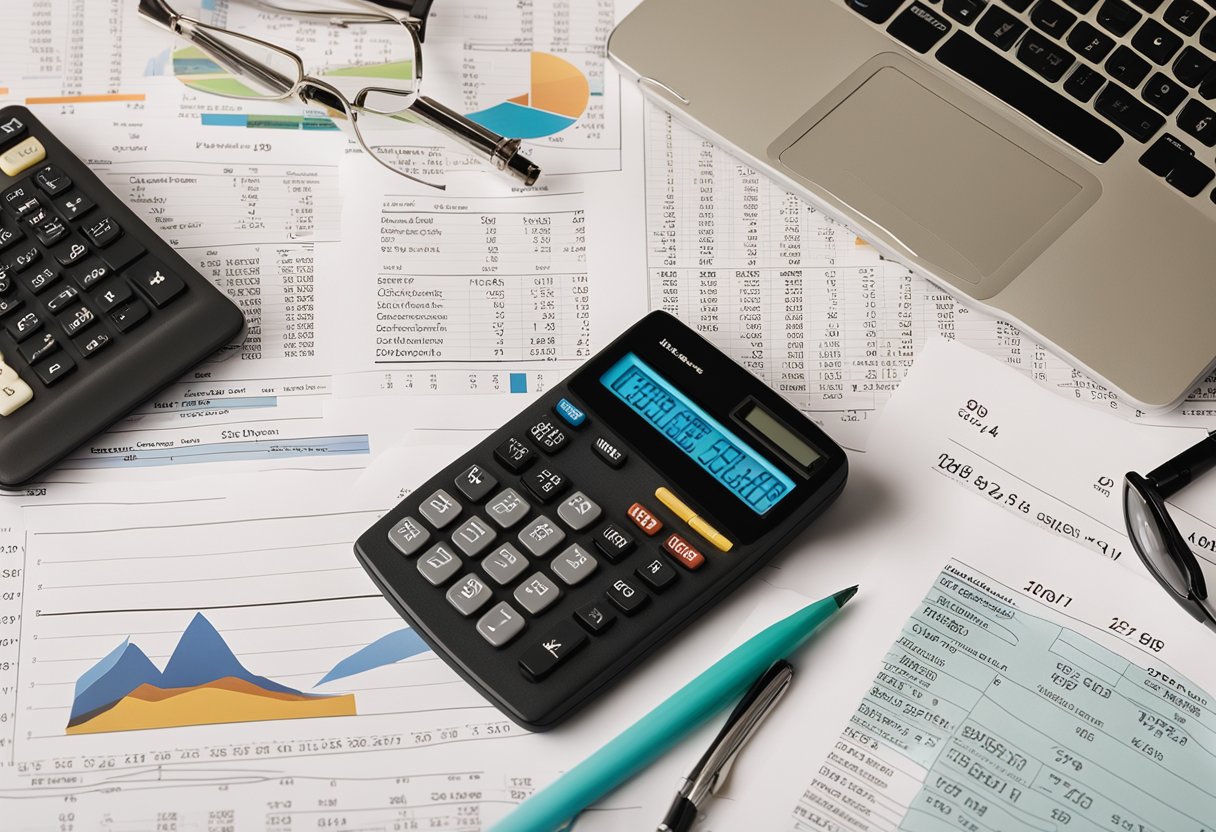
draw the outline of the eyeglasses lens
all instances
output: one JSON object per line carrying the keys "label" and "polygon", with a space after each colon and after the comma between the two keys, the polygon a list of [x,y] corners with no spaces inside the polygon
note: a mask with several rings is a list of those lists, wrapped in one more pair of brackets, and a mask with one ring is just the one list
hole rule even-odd
{"label": "eyeglasses lens", "polygon": [[1177,562],[1163,534],[1149,505],[1137,488],[1129,485],[1125,487],[1125,517],[1129,533],[1142,559],[1149,568],[1175,591],[1179,596],[1186,597],[1190,591],[1189,581],[1181,566]]}

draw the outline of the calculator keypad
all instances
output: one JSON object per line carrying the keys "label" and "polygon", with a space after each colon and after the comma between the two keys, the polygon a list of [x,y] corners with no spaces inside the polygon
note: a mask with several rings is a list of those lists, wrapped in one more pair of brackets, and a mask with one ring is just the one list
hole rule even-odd
{"label": "calculator keypad", "polygon": [[[635,617],[655,599],[679,584],[683,570],[696,570],[706,563],[705,555],[682,534],[670,528],[646,505],[639,501],[612,517],[594,497],[594,481],[577,488],[545,458],[583,443],[583,452],[610,470],[621,468],[627,454],[603,435],[581,439],[562,427],[580,430],[591,422],[581,407],[563,398],[549,416],[528,418],[523,428],[493,448],[492,457],[500,470],[479,462],[467,466],[445,486],[424,492],[414,514],[404,517],[387,532],[393,545],[406,556],[417,555],[416,569],[423,580],[441,591],[458,616],[477,619],[472,626],[489,646],[496,649],[529,638],[519,654],[519,669],[527,680],[540,681],[580,649],[609,630],[620,615]],[[638,532],[645,543],[643,554],[628,560],[638,549]],[[676,498],[665,487],[652,492]],[[580,600],[576,605],[566,599],[574,592]],[[692,528],[680,528],[692,537]]]}

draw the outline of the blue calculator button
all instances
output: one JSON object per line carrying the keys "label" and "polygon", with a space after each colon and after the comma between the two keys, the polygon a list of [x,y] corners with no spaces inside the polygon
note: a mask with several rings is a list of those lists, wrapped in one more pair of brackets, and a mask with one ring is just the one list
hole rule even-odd
{"label": "blue calculator button", "polygon": [[579,428],[586,422],[586,415],[584,411],[563,397],[557,404],[554,411],[560,416],[572,427]]}

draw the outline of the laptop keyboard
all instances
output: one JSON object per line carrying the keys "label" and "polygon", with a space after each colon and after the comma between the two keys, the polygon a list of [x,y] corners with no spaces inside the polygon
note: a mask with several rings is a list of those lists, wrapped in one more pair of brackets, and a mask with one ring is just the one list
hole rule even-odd
{"label": "laptop keyboard", "polygon": [[[1194,0],[916,0],[845,0],[846,4],[916,52],[933,55],[946,66],[997,97],[1097,162],[1107,162],[1128,138],[1141,145],[1139,163],[1185,197],[1196,198],[1208,191],[1216,176],[1211,153],[1199,155],[1216,144],[1216,9]],[[1208,197],[1216,203],[1216,189]]]}

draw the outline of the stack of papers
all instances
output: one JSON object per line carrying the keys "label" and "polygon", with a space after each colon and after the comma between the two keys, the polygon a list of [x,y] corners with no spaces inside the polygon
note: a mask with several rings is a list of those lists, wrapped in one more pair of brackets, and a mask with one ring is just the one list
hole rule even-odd
{"label": "stack of papers", "polygon": [[[159,233],[244,310],[248,334],[66,461],[42,484],[0,497],[0,793],[7,829],[224,830],[309,828],[481,830],[783,611],[860,581],[863,592],[799,660],[794,690],[742,759],[704,828],[934,828],[965,815],[1039,822],[1050,802],[1073,822],[1119,817],[1157,829],[1187,828],[1175,815],[1113,783],[1137,782],[1206,818],[1207,806],[1175,773],[1188,767],[1204,783],[1207,715],[1186,708],[1216,686],[1197,661],[1204,636],[1145,579],[1122,529],[1118,486],[1124,470],[1153,468],[1216,423],[1216,382],[1201,385],[1180,412],[1148,420],[1005,324],[973,313],[652,108],[617,78],[603,55],[608,32],[625,10],[609,0],[486,6],[466,0],[438,3],[427,30],[428,92],[465,110],[536,120],[544,111],[519,105],[556,65],[588,82],[582,113],[551,118],[527,146],[546,174],[525,192],[414,126],[377,137],[444,178],[443,194],[393,176],[366,158],[327,113],[288,103],[242,103],[193,90],[175,60],[183,44],[137,17],[134,1],[41,0],[9,11],[14,48],[0,57],[0,103],[28,105]],[[858,453],[841,502],[769,569],[578,718],[550,735],[527,735],[472,692],[399,619],[356,564],[350,546],[361,531],[427,477],[554,384],[652,307],[673,310]],[[708,726],[640,780],[580,818],[577,829],[647,828],[716,728]],[[1199,483],[1178,497],[1183,534],[1214,540],[1212,486]],[[962,641],[1009,669],[1008,683],[936,671],[973,658]],[[288,46],[310,31],[275,29],[220,0],[209,10]],[[1059,709],[1052,745],[1009,729],[1011,719],[1039,720],[1046,702]],[[1062,700],[1111,729],[1103,735]],[[1097,684],[1112,698],[1082,705]],[[1119,766],[1094,776],[1100,758]]]}

